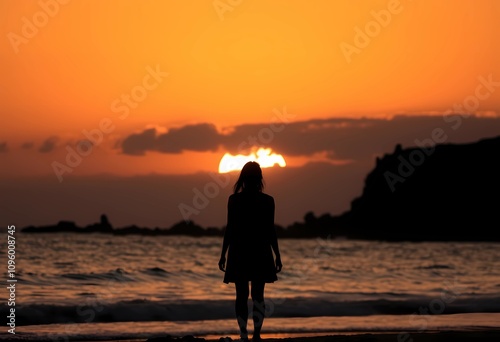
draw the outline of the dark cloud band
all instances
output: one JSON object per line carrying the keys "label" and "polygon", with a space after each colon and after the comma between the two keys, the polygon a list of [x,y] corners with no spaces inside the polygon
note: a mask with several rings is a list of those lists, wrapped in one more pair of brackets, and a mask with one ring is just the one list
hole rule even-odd
{"label": "dark cloud band", "polygon": [[[155,151],[172,154],[187,151],[214,151],[220,147],[234,154],[246,152],[252,145],[270,147],[279,153],[291,156],[308,156],[315,153],[324,152],[333,159],[344,160],[357,160],[369,158],[392,151],[395,145],[400,144],[405,147],[418,146],[420,142],[428,141],[437,128],[441,131],[446,142],[466,142],[500,134],[500,118],[464,116],[456,113],[445,116],[399,116],[389,119],[351,119],[341,118],[292,122],[277,130],[272,130],[270,124],[246,124],[233,127],[228,134],[219,133],[215,126],[207,123],[174,128],[165,133],[160,134],[153,128],[126,137],[121,144],[122,153],[133,155],[143,155],[148,151]],[[455,125],[460,120],[460,126]]]}

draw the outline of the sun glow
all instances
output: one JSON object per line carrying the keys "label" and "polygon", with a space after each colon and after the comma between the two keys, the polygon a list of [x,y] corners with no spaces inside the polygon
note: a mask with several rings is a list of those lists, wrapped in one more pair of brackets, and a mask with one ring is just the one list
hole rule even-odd
{"label": "sun glow", "polygon": [[265,168],[272,167],[277,164],[281,167],[285,167],[286,163],[282,155],[274,153],[271,153],[271,148],[260,148],[255,152],[253,152],[248,155],[243,155],[239,154],[234,156],[229,153],[225,153],[221,160],[219,164],[219,173],[228,173],[228,172],[241,170],[246,163],[250,161],[255,161],[260,164],[261,168]]}

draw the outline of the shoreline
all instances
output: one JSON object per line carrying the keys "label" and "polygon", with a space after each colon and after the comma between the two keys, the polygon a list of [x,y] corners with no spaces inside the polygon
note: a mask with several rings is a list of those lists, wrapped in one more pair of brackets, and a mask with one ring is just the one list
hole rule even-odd
{"label": "shoreline", "polygon": [[[495,342],[500,341],[500,329],[480,329],[473,331],[446,330],[440,331],[410,332],[387,331],[381,332],[364,332],[336,333],[328,334],[322,333],[298,334],[280,334],[272,336],[274,334],[264,334],[262,340],[268,342],[446,342],[450,341],[457,342],[470,342],[474,341],[485,342]],[[190,335],[179,337],[168,336],[162,337],[127,339],[99,340],[99,342],[226,342],[239,342],[239,337],[235,335],[229,336],[225,336],[211,335],[203,337],[198,337]],[[83,342],[96,342],[92,340],[70,340],[68,341]],[[249,341],[252,342],[250,334]]]}
{"label": "shoreline", "polygon": [[[478,328],[470,330],[431,330],[415,332],[389,331],[382,331],[338,332],[326,333],[322,332],[314,333],[295,333],[273,334],[263,334],[262,340],[270,342],[283,342],[287,341],[296,342],[324,342],[335,341],[356,342],[360,341],[383,342],[390,341],[405,342],[428,341],[436,342],[439,341],[451,341],[455,342],[466,341],[500,341],[500,329],[484,329]],[[214,342],[226,337],[219,337],[214,335],[204,336],[202,340]],[[190,342],[188,337],[173,339],[177,341]],[[229,336],[234,341],[238,341],[238,336]],[[251,342],[251,333],[249,336]]]}
{"label": "shoreline", "polygon": [[[441,335],[452,341],[500,341],[500,313],[472,313],[468,314],[432,315],[414,317],[410,315],[381,315],[357,317],[308,317],[266,318],[262,336],[265,341],[281,341],[285,340],[294,342],[309,341],[315,342],[338,341],[359,341],[361,335],[373,341],[391,341],[404,342],[433,340],[431,341],[441,341]],[[90,323],[33,325],[16,327],[16,335],[0,334],[0,340],[47,341],[98,341],[143,342],[147,341],[192,342],[217,341],[226,342],[239,340],[236,323],[232,318],[222,320],[186,321],[171,322],[167,321]],[[252,323],[249,323],[249,337],[253,335]]]}
{"label": "shoreline", "polygon": [[[500,328],[477,328],[466,330],[457,330],[453,329],[445,330],[407,331],[367,331],[335,332],[327,333],[323,332],[274,333],[262,334],[262,340],[268,342],[385,342],[445,342],[449,341],[458,342],[464,342],[475,341],[484,342],[489,341],[493,342],[500,341]],[[162,336],[146,337],[102,338],[97,338],[91,339],[71,337],[64,340],[78,342],[193,342],[239,342],[239,336],[234,334],[224,335],[205,335],[195,336],[191,335],[175,336],[166,334]],[[10,336],[0,335],[0,341],[8,340],[13,341],[55,341],[47,336],[42,337],[30,336],[22,333]],[[249,336],[250,342],[252,342],[250,332]]]}
{"label": "shoreline", "polygon": [[[465,331],[449,330],[445,331],[407,332],[366,332],[334,333],[330,334],[320,333],[314,333],[280,334],[274,337],[264,334],[262,340],[269,342],[366,342],[416,342],[420,341],[443,342],[453,341],[454,342],[477,341],[500,341],[500,329],[496,330],[489,330]],[[128,341],[131,342],[199,342],[208,341],[212,342],[233,341],[239,341],[238,336],[228,336],[221,337],[213,336],[208,336],[201,338],[187,336],[178,338],[154,338],[143,340]],[[119,342],[117,341],[108,341],[111,342]],[[250,342],[252,341],[250,336]]]}

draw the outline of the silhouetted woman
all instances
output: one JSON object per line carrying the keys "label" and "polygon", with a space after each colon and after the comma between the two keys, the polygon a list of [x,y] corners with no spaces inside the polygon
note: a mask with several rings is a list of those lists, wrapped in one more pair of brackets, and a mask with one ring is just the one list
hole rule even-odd
{"label": "silhouetted woman", "polygon": [[[257,162],[248,162],[243,167],[237,181],[234,185],[234,193],[228,198],[227,223],[224,235],[221,257],[219,263],[219,269],[225,272],[223,283],[235,283],[236,292],[235,311],[239,326],[241,339],[247,341],[248,337],[247,327],[248,313],[249,281],[251,284],[251,295],[253,302],[253,321],[254,325],[253,340],[257,341],[261,339],[260,335],[265,313],[264,294],[265,283],[271,283],[278,280],[277,273],[281,271],[282,265],[274,223],[275,206],[273,197],[262,192],[264,186],[261,167]],[[225,256],[228,249],[227,266]],[[273,256],[273,250],[276,257],[276,263]]]}

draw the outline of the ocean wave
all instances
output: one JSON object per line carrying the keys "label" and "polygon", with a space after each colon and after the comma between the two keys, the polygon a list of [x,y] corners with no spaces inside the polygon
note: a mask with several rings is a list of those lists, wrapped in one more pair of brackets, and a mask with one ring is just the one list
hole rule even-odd
{"label": "ocean wave", "polygon": [[426,270],[444,269],[454,269],[454,267],[448,265],[440,264],[436,264],[432,265],[422,266],[415,267],[415,269]]}
{"label": "ocean wave", "polygon": [[120,268],[115,269],[115,270],[103,273],[66,273],[59,275],[61,277],[74,280],[112,280],[121,282],[134,281],[135,279],[129,276],[129,273],[124,270]]}
{"label": "ocean wave", "polygon": [[161,277],[167,276],[171,273],[159,267],[152,267],[154,268],[149,268],[142,270],[142,272],[149,275],[158,276],[163,276]]}
{"label": "ocean wave", "polygon": [[[192,321],[222,319],[231,319],[234,315],[234,302],[230,300],[199,300],[153,301],[141,299],[108,303],[102,302],[97,298],[88,298],[80,303],[60,305],[46,304],[18,305],[16,321],[19,325],[31,325],[77,323],[130,322],[165,321]],[[487,313],[500,312],[500,297],[458,297],[454,301],[431,297],[406,296],[405,298],[395,298],[347,300],[340,297],[331,298],[321,297],[310,298],[302,297],[276,299],[272,298],[266,299],[266,312],[268,316],[277,318],[294,317],[395,315],[403,315],[420,314],[425,311],[429,314]],[[0,315],[7,315],[8,307],[4,306],[0,308]]]}

